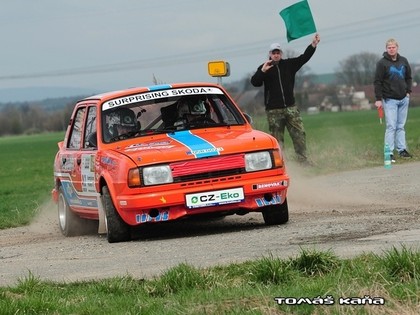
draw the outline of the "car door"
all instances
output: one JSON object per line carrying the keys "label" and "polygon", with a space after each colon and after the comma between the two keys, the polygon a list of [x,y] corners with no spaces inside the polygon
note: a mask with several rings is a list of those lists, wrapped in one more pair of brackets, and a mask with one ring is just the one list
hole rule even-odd
{"label": "car door", "polygon": [[[66,144],[66,148],[61,156],[62,162],[61,161],[62,167],[64,172],[68,173],[70,182],[68,184],[69,186],[65,188],[69,195],[76,197],[79,195],[82,190],[81,185],[81,169],[80,171],[81,163],[81,152],[83,141],[83,133],[84,123],[86,112],[86,106],[79,106],[76,110],[72,120],[68,140]],[[77,203],[76,199],[73,200]]]}
{"label": "car door", "polygon": [[96,106],[88,106],[84,129],[83,146],[79,160],[75,160],[78,164],[80,159],[80,185],[82,192],[87,193],[96,193],[95,178],[96,180],[95,171],[95,163],[97,151],[97,123],[96,119],[97,115],[97,110]]}
{"label": "car door", "polygon": [[68,180],[62,181],[68,201],[72,208],[87,214],[90,210],[97,210],[97,195],[95,183],[95,161],[97,153],[96,130],[97,126],[96,117],[96,106],[89,106],[84,104],[77,106],[72,122],[66,147],[61,157],[62,172],[67,174],[66,176]]}

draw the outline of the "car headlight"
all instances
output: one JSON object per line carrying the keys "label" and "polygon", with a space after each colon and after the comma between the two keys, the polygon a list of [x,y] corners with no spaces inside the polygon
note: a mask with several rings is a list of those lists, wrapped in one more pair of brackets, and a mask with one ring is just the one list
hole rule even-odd
{"label": "car headlight", "polygon": [[168,183],[172,183],[173,181],[172,173],[170,168],[169,165],[162,165],[158,166],[146,167],[143,170],[143,181],[144,185],[148,186],[149,185],[154,185]]}
{"label": "car headlight", "polygon": [[272,162],[270,154],[268,151],[261,151],[263,152],[251,153],[245,154],[245,168],[247,172],[251,172],[256,171],[268,169],[272,168]]}

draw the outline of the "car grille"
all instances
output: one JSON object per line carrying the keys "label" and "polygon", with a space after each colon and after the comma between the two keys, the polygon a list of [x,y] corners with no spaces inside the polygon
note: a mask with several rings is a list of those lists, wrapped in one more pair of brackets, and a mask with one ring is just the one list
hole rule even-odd
{"label": "car grille", "polygon": [[182,186],[202,184],[206,184],[223,181],[237,180],[241,178],[240,174],[246,173],[245,166],[244,154],[238,154],[240,155],[221,156],[171,163],[170,165],[172,172],[174,183],[189,183]]}

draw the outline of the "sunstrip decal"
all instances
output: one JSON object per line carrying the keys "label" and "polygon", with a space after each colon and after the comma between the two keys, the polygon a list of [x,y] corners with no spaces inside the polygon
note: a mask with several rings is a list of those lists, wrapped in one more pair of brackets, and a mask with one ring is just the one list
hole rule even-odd
{"label": "sunstrip decal", "polygon": [[222,148],[217,148],[213,145],[207,141],[200,137],[193,134],[189,131],[181,131],[166,135],[171,138],[185,146],[191,151],[186,154],[191,154],[198,158],[208,157],[217,155],[221,155],[218,153],[224,149]]}
{"label": "sunstrip decal", "polygon": [[224,94],[219,88],[211,87],[189,87],[174,89],[170,89],[170,85],[167,90],[160,90],[164,85],[155,88],[153,87],[149,88],[150,92],[142,93],[133,95],[129,95],[111,100],[104,103],[102,109],[104,111],[113,108],[134,103],[147,101],[157,99],[180,96],[189,95],[214,94]]}

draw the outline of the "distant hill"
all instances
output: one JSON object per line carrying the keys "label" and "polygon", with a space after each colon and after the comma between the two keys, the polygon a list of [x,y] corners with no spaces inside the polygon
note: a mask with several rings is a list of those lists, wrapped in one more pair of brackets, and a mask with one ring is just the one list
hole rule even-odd
{"label": "distant hill", "polygon": [[[73,99],[77,98],[80,99],[84,97],[98,94],[104,92],[91,89],[71,87],[26,87],[24,88],[0,88],[0,108],[6,104],[14,103],[35,102],[35,103],[41,101],[45,104],[45,100],[60,99],[64,99],[69,98]],[[313,76],[315,83],[320,84],[332,84],[335,82],[336,78],[335,74],[322,74]],[[234,87],[240,91],[243,89],[244,83],[242,80],[231,84],[228,86]]]}
{"label": "distant hill", "polygon": [[98,91],[83,88],[63,87],[27,87],[23,88],[6,88],[0,89],[0,103],[10,103],[21,102],[38,101],[47,99],[51,99],[67,97],[82,96],[88,96],[98,94]]}

